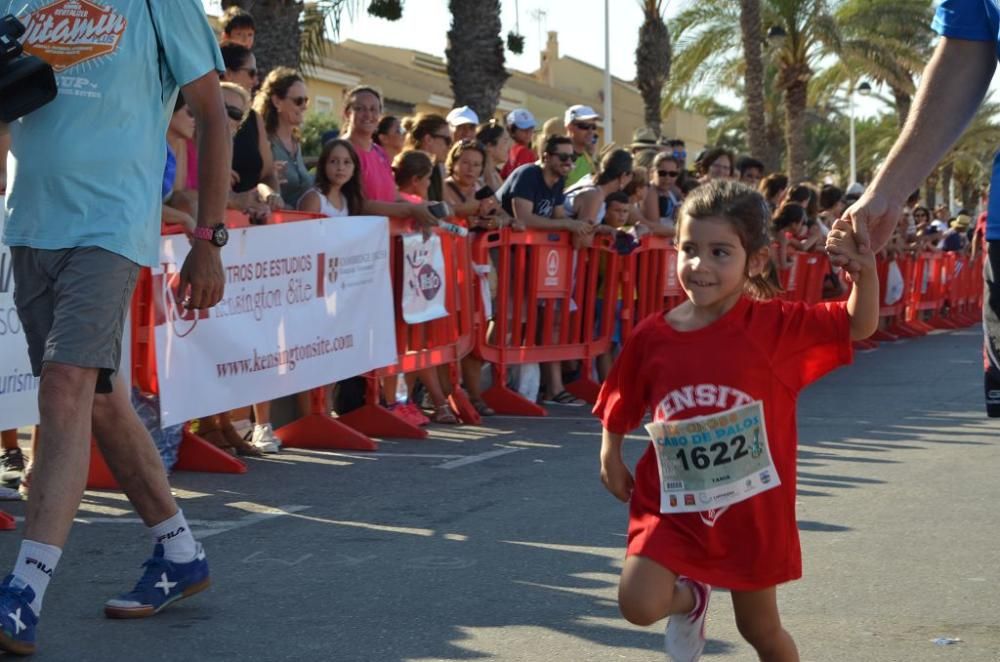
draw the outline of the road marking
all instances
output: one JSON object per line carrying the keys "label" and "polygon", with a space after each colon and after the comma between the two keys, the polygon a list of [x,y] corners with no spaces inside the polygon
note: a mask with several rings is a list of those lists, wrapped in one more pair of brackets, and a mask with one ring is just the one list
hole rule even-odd
{"label": "road marking", "polygon": [[261,551],[252,553],[241,561],[246,564],[253,563],[262,563],[271,562],[291,567],[298,565],[314,556],[311,554],[306,554],[294,560],[289,560],[280,558],[264,557]]}
{"label": "road marking", "polygon": [[523,450],[522,448],[503,448],[491,451],[475,455],[468,456],[441,464],[435,467],[439,469],[455,469],[475,463],[491,459]]}

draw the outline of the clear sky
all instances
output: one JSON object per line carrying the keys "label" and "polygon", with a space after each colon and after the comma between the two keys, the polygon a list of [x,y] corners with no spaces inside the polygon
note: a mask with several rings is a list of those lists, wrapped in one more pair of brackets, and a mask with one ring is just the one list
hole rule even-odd
{"label": "clear sky", "polygon": [[[525,47],[522,56],[506,52],[508,67],[529,72],[539,68],[539,52],[544,47],[548,30],[559,32],[560,53],[588,62],[599,67],[604,68],[604,0],[501,0],[503,35],[517,28],[525,38]],[[345,13],[339,38],[410,48],[444,57],[450,18],[446,0],[405,0],[402,19],[394,23],[372,17],[363,9],[352,18]],[[642,12],[638,0],[611,0],[610,32],[611,36],[611,74],[626,80],[633,80],[635,76],[634,52],[642,19]],[[857,97],[858,116],[869,116],[885,110],[885,106],[876,99]],[[666,0],[666,19],[669,25],[670,18],[697,0]],[[219,0],[202,0],[211,12]],[[1000,78],[999,71],[992,88],[997,89]],[[736,100],[723,98],[724,102],[736,104]]]}

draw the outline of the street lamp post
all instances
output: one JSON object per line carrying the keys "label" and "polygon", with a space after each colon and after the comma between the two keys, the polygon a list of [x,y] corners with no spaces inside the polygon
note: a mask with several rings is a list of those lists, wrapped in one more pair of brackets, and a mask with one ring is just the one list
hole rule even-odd
{"label": "street lamp post", "polygon": [[[849,91],[849,118],[850,122],[849,137],[850,177],[850,185],[857,183],[856,148],[855,119],[855,113],[854,96],[855,90],[853,80]],[[857,88],[857,92],[865,97],[871,90],[871,86],[866,82],[862,82]]]}
{"label": "street lamp post", "polygon": [[603,120],[604,128],[604,146],[610,145],[613,141],[613,126],[612,85],[610,66],[610,43],[609,0],[605,0],[605,32],[604,36],[605,40],[604,101],[604,116]]}

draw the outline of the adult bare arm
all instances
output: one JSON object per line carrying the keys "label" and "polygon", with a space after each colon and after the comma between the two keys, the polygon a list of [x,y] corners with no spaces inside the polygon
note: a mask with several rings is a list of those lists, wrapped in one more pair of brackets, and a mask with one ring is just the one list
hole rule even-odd
{"label": "adult bare arm", "polygon": [[[212,71],[182,87],[185,99],[195,118],[197,128],[199,161],[199,202],[197,223],[199,227],[212,227],[223,221],[227,202],[232,159],[232,147],[227,115],[223,104],[217,72]],[[222,298],[225,282],[220,249],[208,241],[195,241],[181,269],[180,276],[180,294],[182,298],[190,297],[187,305],[192,308],[210,308]]]}
{"label": "adult bare arm", "polygon": [[[887,243],[898,219],[898,212],[906,197],[930,172],[965,129],[985,96],[997,63],[996,42],[962,40],[946,37],[941,40],[925,70],[914,103],[902,132],[872,184],[861,198],[844,215],[852,222],[863,250],[877,251]],[[847,265],[842,256],[838,256],[834,264]]]}

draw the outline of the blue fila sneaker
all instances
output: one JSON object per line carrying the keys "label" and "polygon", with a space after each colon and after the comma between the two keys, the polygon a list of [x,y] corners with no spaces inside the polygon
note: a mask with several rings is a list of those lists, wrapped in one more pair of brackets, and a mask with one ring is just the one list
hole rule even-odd
{"label": "blue fila sneaker", "polygon": [[29,655],[35,652],[35,630],[38,620],[30,605],[35,597],[34,591],[29,587],[18,588],[12,585],[13,575],[8,575],[0,586],[0,650],[19,655]]}
{"label": "blue fila sneaker", "polygon": [[202,546],[198,544],[196,558],[188,563],[175,563],[164,559],[164,548],[162,544],[156,544],[153,557],[144,562],[145,571],[131,592],[122,595],[105,603],[105,615],[110,618],[123,619],[143,618],[154,615],[172,603],[200,592],[210,586],[209,569]]}

